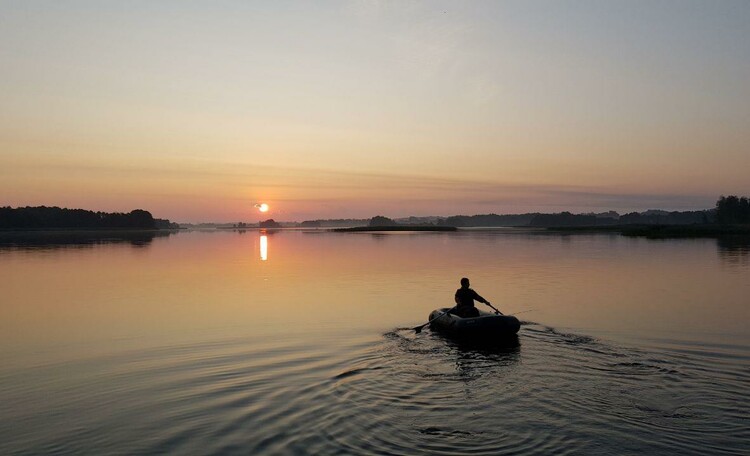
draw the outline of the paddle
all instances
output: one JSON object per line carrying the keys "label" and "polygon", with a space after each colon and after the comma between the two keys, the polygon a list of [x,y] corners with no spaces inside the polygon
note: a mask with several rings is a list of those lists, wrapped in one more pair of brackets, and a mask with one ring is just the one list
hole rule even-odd
{"label": "paddle", "polygon": [[441,314],[430,320],[424,324],[414,327],[413,330],[418,334],[421,332],[424,327],[428,325],[435,320],[447,314],[456,309],[456,307],[454,307],[442,313]]}
{"label": "paddle", "polygon": [[497,309],[488,302],[485,303],[485,304],[495,311],[496,314],[500,315],[504,315]]}

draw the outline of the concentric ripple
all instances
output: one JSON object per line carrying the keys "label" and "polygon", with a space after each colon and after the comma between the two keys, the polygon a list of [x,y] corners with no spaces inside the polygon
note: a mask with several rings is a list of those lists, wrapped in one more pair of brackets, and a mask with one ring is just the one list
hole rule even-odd
{"label": "concentric ripple", "polygon": [[[348,337],[345,345],[338,339],[269,341],[234,340],[133,352],[115,357],[6,374],[0,380],[0,398],[6,409],[0,429],[2,454],[60,454],[113,452],[135,454],[191,453],[222,454],[351,454],[405,455],[422,454],[670,454],[743,454],[750,437],[748,416],[750,371],[745,347],[712,347],[644,350],[613,345],[581,334],[570,334],[527,322],[515,342],[494,345],[466,346],[426,331],[418,335],[405,328],[378,335]],[[82,372],[77,378],[66,378],[65,372]],[[43,390],[49,392],[43,397],[32,393]]]}

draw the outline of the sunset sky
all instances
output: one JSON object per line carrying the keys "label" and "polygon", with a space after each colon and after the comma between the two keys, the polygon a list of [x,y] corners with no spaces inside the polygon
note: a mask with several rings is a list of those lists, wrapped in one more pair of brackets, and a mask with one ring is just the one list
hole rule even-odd
{"label": "sunset sky", "polygon": [[[155,216],[183,222],[282,220],[421,215],[660,209],[682,210],[710,208],[721,194],[750,194],[750,1],[674,1],[306,2],[188,1],[158,2],[0,1],[0,206],[52,205],[107,211],[150,210]],[[268,202],[271,211],[261,215],[254,204]]]}

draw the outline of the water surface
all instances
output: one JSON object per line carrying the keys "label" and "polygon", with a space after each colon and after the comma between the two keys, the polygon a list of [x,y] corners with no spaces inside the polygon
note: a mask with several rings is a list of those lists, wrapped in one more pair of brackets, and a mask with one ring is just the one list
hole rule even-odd
{"label": "water surface", "polygon": [[[745,454],[750,440],[750,337],[747,298],[750,294],[750,249],[743,239],[650,240],[607,235],[550,235],[514,230],[473,230],[450,233],[365,234],[314,231],[244,232],[192,232],[147,238],[0,239],[0,454],[90,453],[391,454]],[[424,322],[431,309],[450,305],[460,277],[469,276],[475,289],[504,311],[525,320],[517,342],[467,347],[427,331],[417,335],[408,328]]]}

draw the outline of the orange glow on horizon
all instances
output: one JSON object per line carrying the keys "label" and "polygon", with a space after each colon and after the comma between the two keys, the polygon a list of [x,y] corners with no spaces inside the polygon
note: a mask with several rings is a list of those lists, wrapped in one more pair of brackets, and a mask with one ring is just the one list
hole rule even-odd
{"label": "orange glow on horizon", "polygon": [[[262,15],[212,4],[184,9],[185,21],[174,21],[166,8],[132,11],[123,21],[114,5],[99,1],[89,9],[68,8],[63,15],[17,2],[4,6],[0,42],[14,43],[14,52],[5,55],[0,91],[0,206],[55,206],[113,212],[147,209],[156,217],[189,223],[269,219],[292,221],[324,219],[496,213],[697,210],[712,208],[720,194],[746,194],[750,136],[746,54],[736,43],[750,41],[746,21],[750,7],[715,3],[709,16],[691,8],[677,8],[663,17],[661,6],[640,8],[621,18],[618,7],[571,5],[572,14],[542,14],[535,3],[452,4],[451,15],[432,2],[400,7],[321,5],[300,6],[305,15],[268,1]],[[276,32],[289,29],[300,31],[281,40]],[[618,34],[603,26],[616,18]],[[201,34],[183,25],[200,22]],[[705,34],[684,24],[701,23]]]}

